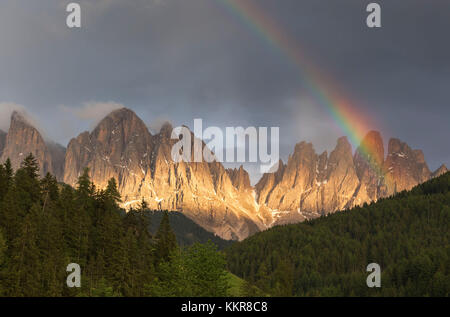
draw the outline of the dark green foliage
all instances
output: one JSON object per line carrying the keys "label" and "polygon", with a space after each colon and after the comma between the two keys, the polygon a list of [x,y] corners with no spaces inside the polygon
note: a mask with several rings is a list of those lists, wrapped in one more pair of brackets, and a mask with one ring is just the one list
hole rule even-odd
{"label": "dark green foliage", "polygon": [[[7,250],[6,239],[5,239],[1,229],[0,230],[0,272],[2,272],[4,268],[6,259],[6,252]],[[0,296],[2,296],[4,292],[3,286],[4,288],[4,286],[1,282],[0,284]],[[1,275],[0,277],[1,279]]]}
{"label": "dark green foliage", "polygon": [[241,286],[240,291],[240,296],[247,297],[262,297],[266,296],[266,294],[256,287],[248,282],[249,281],[244,281]]}
{"label": "dark green foliage", "polygon": [[[33,156],[29,154],[14,175],[8,162],[0,167],[0,296],[142,296],[154,294],[148,292],[153,282],[163,276],[166,283],[178,283],[177,272],[164,271],[155,269],[155,264],[163,262],[175,269],[168,254],[179,251],[167,214],[163,218],[155,238],[149,233],[150,219],[144,201],[139,211],[132,210],[126,213],[119,208],[120,198],[116,181],[111,178],[105,190],[97,190],[90,180],[88,168],[80,177],[76,188],[58,184],[55,178],[48,173],[42,180],[38,175],[39,169]],[[209,291],[213,294],[218,294],[221,289],[217,284],[215,272],[224,270],[225,263],[222,255],[221,261],[209,264],[210,275],[206,274],[197,281],[200,271],[190,270],[192,276],[186,276],[182,283],[190,281],[191,285],[184,285],[188,288],[204,295]],[[66,268],[69,263],[78,263],[81,268],[81,288],[69,288],[66,284],[67,273]],[[205,257],[217,258],[217,252],[208,247],[203,253],[202,262],[207,263]],[[200,264],[184,261],[193,258],[192,251],[183,261],[191,266]]]}
{"label": "dark green foliage", "polygon": [[169,219],[168,212],[164,212],[160,225],[157,231],[155,236],[156,242],[155,250],[157,262],[162,261],[166,261],[169,259],[169,255],[175,251],[177,247],[176,238],[175,234],[171,228]]}
{"label": "dark green foliage", "polygon": [[[197,242],[204,243],[211,241],[221,250],[233,243],[232,241],[224,240],[212,233],[207,231],[180,212],[169,212],[168,214],[171,226],[176,236],[177,243],[181,246],[189,246]],[[146,213],[150,220],[150,231],[155,234],[165,212],[163,211],[147,211]]]}
{"label": "dark green foliage", "polygon": [[12,183],[13,173],[11,166],[11,162],[8,158],[4,165],[0,165],[0,201],[2,201],[8,191],[8,190]]}
{"label": "dark green foliage", "polygon": [[[380,200],[376,203],[341,212],[300,224],[276,227],[253,236],[227,249],[228,266],[233,273],[246,279],[260,289],[274,296],[450,296],[450,172],[440,177],[418,186],[409,192],[402,192],[394,197]],[[382,288],[368,288],[366,284],[367,273],[366,266],[373,262],[380,264],[382,271],[381,280]]]}
{"label": "dark green foliage", "polygon": [[185,249],[174,249],[167,260],[160,262],[157,271],[157,276],[152,283],[147,286],[147,294],[153,296],[177,296],[200,297],[226,296],[229,287],[228,282],[228,274],[226,270],[226,263],[224,255],[217,252],[217,248],[211,241],[203,245],[197,243]]}
{"label": "dark green foliage", "polygon": [[6,257],[6,251],[7,249],[6,240],[3,235],[1,228],[0,231],[0,267],[2,266]]}

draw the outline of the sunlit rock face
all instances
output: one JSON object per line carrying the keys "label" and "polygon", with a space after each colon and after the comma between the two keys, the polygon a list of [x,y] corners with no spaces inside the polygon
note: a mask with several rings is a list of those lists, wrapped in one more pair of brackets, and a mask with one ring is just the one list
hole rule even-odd
{"label": "sunlit rock face", "polygon": [[9,157],[14,170],[18,169],[26,156],[31,153],[36,159],[40,167],[40,173],[43,177],[47,172],[56,176],[58,180],[62,180],[63,172],[62,166],[64,161],[65,151],[64,147],[51,143],[46,143],[38,130],[30,124],[24,116],[18,112],[13,112],[11,118],[10,127],[6,135],[0,133],[0,154],[1,152],[0,162],[4,162]]}
{"label": "sunlit rock face", "polygon": [[368,203],[404,190],[408,190],[415,186],[447,171],[446,167],[442,166],[432,175],[427,167],[422,150],[412,150],[407,144],[396,139],[390,139],[387,156],[385,160],[383,141],[379,132],[371,131],[364,138],[353,156],[351,146],[345,137],[338,139],[336,147],[328,156],[326,152],[319,155],[315,152],[312,144],[303,142],[296,145],[293,153],[290,157],[286,166],[281,163],[278,171],[264,175],[255,187],[260,210],[264,210],[266,215],[271,213],[272,217],[270,225],[296,222],[306,219]]}
{"label": "sunlit rock face", "polygon": [[194,162],[185,162],[175,163],[171,156],[171,149],[177,140],[171,139],[172,126],[165,124],[159,133],[152,136],[143,122],[130,109],[121,109],[112,113],[100,122],[92,133],[84,132],[70,142],[66,153],[64,181],[69,184],[75,186],[78,178],[87,166],[93,181],[98,188],[104,188],[111,177],[118,181],[119,190],[122,196],[124,207],[128,208],[138,205],[144,198],[151,209],[174,210],[182,211],[203,227],[226,239],[242,239],[260,230],[263,226],[256,213],[252,191],[242,191],[240,186],[249,186],[246,180],[239,180],[238,177],[246,177],[243,170],[236,178],[236,187],[224,167],[220,163]]}
{"label": "sunlit rock face", "polygon": [[361,183],[360,188],[358,191],[356,199],[356,203],[359,204],[366,201],[375,201],[386,194],[386,187],[384,183],[384,173],[383,169],[384,161],[384,147],[382,138],[379,132],[375,131],[370,131],[365,137],[355,152],[354,157],[355,170]]}
{"label": "sunlit rock face", "polygon": [[[285,164],[280,160],[272,172],[264,174],[255,186],[251,186],[249,174],[243,167],[227,169],[219,162],[194,162],[194,152],[189,162],[173,162],[171,149],[178,140],[172,138],[172,126],[167,122],[156,135],[152,135],[143,121],[131,110],[124,108],[112,112],[99,123],[92,132],[84,132],[70,141],[67,149],[54,143],[45,141],[39,132],[18,112],[13,113],[8,133],[0,131],[0,158],[3,163],[9,157],[16,170],[27,154],[32,153],[41,167],[41,175],[50,172],[69,185],[76,186],[79,177],[87,167],[92,180],[98,189],[106,188],[109,179],[116,178],[122,199],[122,207],[128,209],[138,206],[143,198],[151,209],[181,211],[201,226],[225,239],[241,240],[257,232],[275,225],[298,222],[367,203],[409,188],[448,171],[444,165],[431,174],[421,150],[413,150],[405,143],[397,139],[390,139],[386,157],[381,134],[375,131],[369,132],[352,154],[352,147],[346,137],[339,138],[333,151],[317,154],[312,143],[303,142],[297,143]],[[190,132],[192,149],[195,141],[194,134]],[[200,141],[202,151],[206,145]]]}
{"label": "sunlit rock face", "polygon": [[438,177],[448,172],[448,170],[445,164],[444,164],[440,166],[437,170],[432,173],[432,178]]}
{"label": "sunlit rock face", "polygon": [[[255,187],[251,186],[249,176],[242,166],[237,169],[227,169],[219,162],[193,162],[193,153],[190,162],[173,162],[171,155],[172,146],[179,140],[171,139],[172,126],[166,122],[157,135],[151,135],[144,123],[130,109],[121,109],[112,113],[99,123],[92,133],[84,132],[70,142],[66,152],[64,179],[66,183],[74,185],[85,167],[89,167],[93,182],[100,188],[105,187],[109,178],[117,178],[124,208],[136,207],[144,198],[151,209],[180,210],[203,227],[226,239],[242,239],[256,232],[278,224],[293,223],[363,204],[411,187],[430,178],[430,174],[421,151],[410,149],[406,144],[394,139],[389,142],[388,157],[384,159],[383,141],[379,132],[373,131],[369,132],[354,153],[346,137],[338,138],[335,149],[330,153],[316,153],[311,143],[301,142],[296,145],[286,164],[280,161],[275,172],[264,174]],[[191,132],[192,147],[195,137]]]}
{"label": "sunlit rock face", "polygon": [[405,143],[397,139],[391,139],[389,142],[387,159],[384,163],[386,174],[387,194],[390,195],[403,190],[408,190],[418,184],[426,181],[431,178],[431,173],[425,161],[422,151],[418,150],[413,150]]}
{"label": "sunlit rock face", "polygon": [[110,178],[116,178],[124,201],[136,199],[142,184],[142,180],[150,169],[152,150],[152,137],[144,123],[130,109],[121,109],[113,112],[101,121],[91,133],[84,132],[69,142],[66,153],[64,173],[64,182],[75,187],[78,178],[86,167],[89,168],[92,180],[97,187],[104,188]]}
{"label": "sunlit rock face", "polygon": [[360,184],[353,161],[351,144],[343,137],[338,139],[336,147],[328,156],[326,151],[318,156],[311,143],[301,142],[295,146],[294,153],[290,156],[286,166],[281,165],[280,169],[271,175],[264,175],[257,185],[259,204],[263,205],[270,210],[273,216],[273,224],[286,223],[302,220],[346,208],[354,204],[353,197]]}

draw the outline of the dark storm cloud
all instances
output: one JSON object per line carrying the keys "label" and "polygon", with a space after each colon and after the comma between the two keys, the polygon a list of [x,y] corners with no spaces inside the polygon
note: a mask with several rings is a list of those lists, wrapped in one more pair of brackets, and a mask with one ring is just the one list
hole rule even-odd
{"label": "dark storm cloud", "polygon": [[[192,124],[194,118],[203,118],[206,125],[225,126],[281,126],[280,148],[284,160],[292,150],[295,143],[304,139],[315,143],[317,151],[330,150],[341,133],[324,109],[310,100],[309,92],[303,88],[303,75],[283,53],[268,43],[217,0],[145,0],[123,1],[115,0],[79,1],[82,8],[82,29],[76,30],[65,27],[65,7],[70,1],[37,1],[3,0],[0,5],[0,102],[20,104],[39,119],[48,135],[62,143],[93,124],[103,113],[120,105],[132,108],[149,124],[168,118],[175,124]],[[450,161],[450,152],[448,144],[449,127],[450,45],[446,38],[450,27],[450,1],[378,1],[382,7],[382,28],[375,30],[365,27],[365,7],[371,1],[351,0],[333,1],[259,0],[254,2],[279,23],[318,67],[328,73],[361,110],[377,122],[373,127],[381,130],[385,138],[396,136],[423,150],[432,168]],[[9,106],[0,109],[1,116],[9,111]]]}

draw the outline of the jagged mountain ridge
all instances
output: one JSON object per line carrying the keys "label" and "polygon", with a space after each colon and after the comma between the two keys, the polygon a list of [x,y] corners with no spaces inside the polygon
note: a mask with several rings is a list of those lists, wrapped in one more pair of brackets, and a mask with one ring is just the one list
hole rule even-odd
{"label": "jagged mountain ridge", "polygon": [[[364,138],[352,157],[351,147],[346,137],[339,138],[336,147],[328,157],[327,152],[316,154],[311,143],[302,142],[296,145],[294,154],[290,156],[287,164],[282,166],[277,172],[264,175],[255,187],[258,193],[258,203],[273,214],[273,225],[296,222],[308,218],[315,217],[337,211],[350,208],[380,199],[411,188],[432,178],[447,172],[445,165],[441,166],[436,172],[431,173],[425,161],[422,151],[412,149],[405,143],[397,139],[390,139],[386,158],[385,160],[383,141],[379,132],[371,131]],[[366,153],[363,148],[370,148],[370,154]]]}
{"label": "jagged mountain ridge", "polygon": [[11,116],[11,121],[8,133],[3,136],[0,132],[0,162],[4,162],[8,158],[10,158],[13,170],[19,168],[22,161],[29,153],[33,154],[39,163],[41,176],[51,172],[58,180],[62,180],[63,174],[63,164],[65,156],[65,148],[57,144],[50,142],[46,142],[38,130],[29,123],[25,116],[15,110]]}
{"label": "jagged mountain ridge", "polygon": [[[285,165],[280,159],[276,172],[264,174],[256,186],[251,186],[248,173],[242,166],[237,169],[227,169],[219,162],[187,162],[174,163],[171,158],[171,149],[177,140],[171,139],[172,126],[166,123],[157,134],[152,135],[145,124],[132,110],[124,108],[115,111],[104,118],[92,132],[84,132],[69,142],[67,149],[43,140],[38,131],[17,113],[12,114],[10,131],[4,137],[2,161],[9,157],[13,158],[13,167],[17,169],[26,152],[35,155],[44,173],[51,172],[67,184],[74,186],[85,167],[89,167],[92,180],[98,188],[104,188],[111,177],[116,178],[123,201],[123,207],[128,208],[135,206],[144,198],[151,209],[180,211],[206,229],[225,239],[241,240],[256,232],[278,224],[297,222],[376,200],[402,190],[407,189],[448,171],[444,165],[433,173],[429,171],[422,152],[418,150],[413,150],[405,143],[397,139],[390,139],[386,159],[381,134],[375,131],[369,132],[354,153],[346,137],[339,138],[336,147],[329,155],[326,151],[320,154],[316,153],[311,143],[299,142]],[[0,154],[2,151],[2,136],[0,132]],[[365,153],[364,148],[371,148],[370,154]],[[192,143],[195,138],[191,132]]]}
{"label": "jagged mountain ridge", "polygon": [[445,164],[442,164],[436,171],[432,173],[432,178],[435,178],[440,176],[446,173],[447,171],[448,173],[448,170]]}
{"label": "jagged mountain ridge", "polygon": [[171,139],[172,126],[165,124],[157,135],[151,135],[144,123],[130,110],[125,108],[115,111],[102,120],[92,133],[85,132],[69,142],[66,154],[64,182],[74,186],[85,167],[89,167],[92,180],[98,187],[103,188],[111,177],[116,178],[124,203],[124,207],[131,207],[139,203],[143,197],[151,209],[183,211],[186,215],[208,230],[226,239],[241,239],[263,228],[262,224],[251,210],[242,206],[245,202],[245,196],[235,187],[222,164],[215,162],[211,163],[201,162],[196,163],[172,162],[171,149],[176,140]]}

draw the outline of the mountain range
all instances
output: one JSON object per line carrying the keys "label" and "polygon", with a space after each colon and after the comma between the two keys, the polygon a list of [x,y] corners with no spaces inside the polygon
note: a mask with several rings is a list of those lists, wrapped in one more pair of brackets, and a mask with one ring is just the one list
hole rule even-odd
{"label": "mountain range", "polygon": [[[227,169],[219,162],[172,162],[171,149],[176,140],[171,139],[172,126],[168,123],[164,124],[159,132],[152,135],[144,122],[131,109],[123,108],[109,114],[91,131],[84,132],[71,140],[66,148],[44,139],[39,131],[20,112],[13,112],[8,133],[0,131],[0,163],[10,158],[13,168],[17,169],[26,155],[32,152],[41,167],[41,174],[52,173],[61,182],[76,186],[78,178],[87,166],[90,171],[91,179],[98,188],[104,188],[111,177],[116,179],[125,209],[135,206],[145,199],[150,209],[179,211],[207,230],[227,240],[241,240],[257,232],[279,224],[293,223],[371,202],[411,188],[432,178],[448,172],[445,164],[433,173],[429,170],[422,151],[411,149],[406,143],[394,138],[389,140],[386,156],[381,135],[376,131],[369,131],[354,154],[347,137],[338,138],[335,149],[330,153],[316,153],[311,143],[303,142],[296,144],[286,163],[280,160],[277,171],[264,174],[255,186],[251,186],[249,175],[244,168]],[[370,155],[364,150],[371,148]]]}

